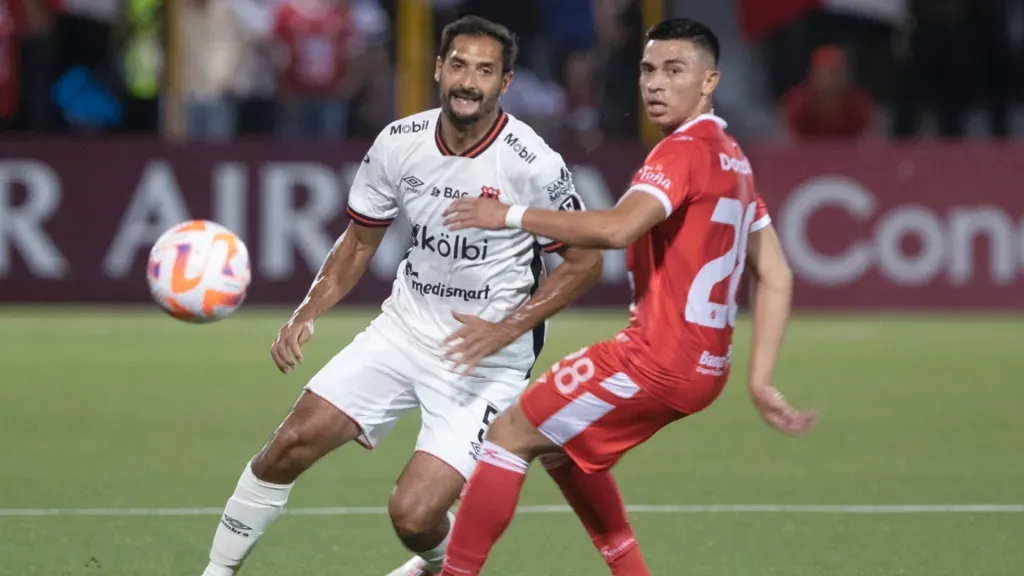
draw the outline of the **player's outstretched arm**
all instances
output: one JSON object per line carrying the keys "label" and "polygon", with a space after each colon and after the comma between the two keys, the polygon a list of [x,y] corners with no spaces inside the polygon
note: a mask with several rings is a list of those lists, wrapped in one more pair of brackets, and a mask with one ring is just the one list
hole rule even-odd
{"label": "player's outstretched arm", "polygon": [[467,374],[483,359],[499,351],[547,319],[553,316],[588,290],[601,276],[603,260],[599,251],[569,247],[562,251],[563,262],[542,280],[536,292],[519,308],[500,322],[491,322],[478,317],[455,312],[454,317],[464,324],[444,341],[447,358],[456,363],[456,370]]}
{"label": "player's outstretched arm", "polygon": [[478,228],[495,230],[506,228],[521,228],[533,234],[574,246],[587,248],[614,249],[625,248],[666,217],[664,205],[656,198],[648,194],[632,193],[624,197],[614,208],[606,210],[591,210],[579,212],[549,210],[532,207],[506,205],[494,200],[477,198],[463,198],[452,203],[445,211],[446,224],[454,231],[466,228]]}
{"label": "player's outstretched arm", "polygon": [[780,431],[791,434],[801,434],[810,428],[815,418],[815,413],[797,411],[791,407],[773,385],[773,373],[783,339],[790,312],[793,276],[774,228],[770,224],[751,234],[748,242],[747,261],[753,284],[753,303],[752,342],[748,388],[751,398],[762,417],[769,425]]}
{"label": "player's outstretched arm", "polygon": [[600,278],[603,268],[601,251],[571,247],[567,247],[560,253],[564,261],[542,280],[537,290],[527,302],[502,322],[516,333],[517,338],[556,314],[589,290]]}
{"label": "player's outstretched arm", "polygon": [[365,227],[352,222],[335,244],[325,259],[305,298],[279,332],[271,348],[272,358],[280,370],[286,374],[298,363],[302,361],[301,346],[308,342],[313,333],[313,322],[347,295],[363,276],[369,265],[386,232],[387,227]]}

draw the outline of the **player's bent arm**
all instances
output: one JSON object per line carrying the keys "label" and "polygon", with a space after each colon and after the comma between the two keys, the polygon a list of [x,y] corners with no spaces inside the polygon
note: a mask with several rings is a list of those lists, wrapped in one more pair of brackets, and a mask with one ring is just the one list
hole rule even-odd
{"label": "player's bent arm", "polygon": [[292,318],[298,321],[309,321],[314,320],[335,305],[348,294],[364,275],[386,232],[387,227],[368,227],[351,222],[346,230],[337,241],[325,259],[304,300],[296,310]]}
{"label": "player's bent arm", "polygon": [[751,274],[752,288],[752,343],[748,385],[751,390],[772,386],[772,376],[790,313],[793,282],[793,275],[785,257],[780,241],[774,227],[770,225],[750,234],[747,250],[747,265]]}
{"label": "player's bent arm", "polygon": [[658,223],[666,218],[664,205],[656,198],[646,193],[629,193],[614,208],[603,210],[590,210],[579,212],[545,210],[531,207],[526,210],[522,218],[522,228],[536,235],[562,242],[571,246],[606,249],[620,249],[628,246]]}
{"label": "player's bent arm", "polygon": [[525,304],[501,322],[505,326],[518,337],[527,332],[556,314],[591,288],[601,277],[603,261],[600,251],[569,247],[562,251],[563,262],[544,278],[536,291]]}

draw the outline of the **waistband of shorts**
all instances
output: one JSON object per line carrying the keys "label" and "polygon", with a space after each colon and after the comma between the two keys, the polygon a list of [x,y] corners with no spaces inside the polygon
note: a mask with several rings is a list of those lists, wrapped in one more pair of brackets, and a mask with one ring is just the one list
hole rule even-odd
{"label": "waistband of shorts", "polygon": [[[385,337],[399,341],[405,352],[416,356],[425,362],[433,365],[438,370],[452,371],[452,363],[443,357],[439,343],[435,346],[419,339],[398,321],[385,312],[372,321],[370,326]],[[529,383],[525,370],[501,366],[478,366],[469,375],[471,379],[476,379],[502,383],[523,388]]]}

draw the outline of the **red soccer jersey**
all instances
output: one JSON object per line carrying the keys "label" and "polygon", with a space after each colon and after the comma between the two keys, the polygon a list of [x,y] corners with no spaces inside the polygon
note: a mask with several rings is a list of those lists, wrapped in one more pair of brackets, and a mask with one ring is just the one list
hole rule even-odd
{"label": "red soccer jersey", "polygon": [[348,12],[345,3],[320,0],[286,0],[277,10],[274,34],[287,49],[288,58],[283,77],[283,86],[287,92],[305,95],[329,96],[336,93],[347,67],[349,55],[348,46],[353,34],[348,18]]}
{"label": "red soccer jersey", "polygon": [[869,132],[871,128],[874,104],[869,94],[859,87],[854,87],[835,97],[836,101],[833,108],[827,108],[820,105],[812,90],[804,84],[792,89],[785,97],[784,112],[785,121],[791,133],[798,138],[811,139],[856,139]]}
{"label": "red soccer jersey", "polygon": [[725,121],[707,113],[680,127],[656,146],[634,178],[629,193],[648,193],[662,202],[668,217],[629,246],[627,257],[633,291],[630,326],[617,337],[636,383],[673,408],[689,414],[704,408],[717,397],[725,383],[730,368],[732,335],[737,313],[736,294],[744,267],[748,235],[771,222],[762,200],[755,192],[751,166],[736,141],[724,132]]}

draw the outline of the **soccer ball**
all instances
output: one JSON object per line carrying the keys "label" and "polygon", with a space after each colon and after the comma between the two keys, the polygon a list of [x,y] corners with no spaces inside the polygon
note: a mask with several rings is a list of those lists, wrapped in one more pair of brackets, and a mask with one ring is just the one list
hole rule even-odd
{"label": "soccer ball", "polygon": [[248,250],[243,242],[227,228],[213,222],[204,220],[192,220],[178,225],[162,234],[151,250],[147,267],[147,276],[151,297],[171,316],[180,320],[196,323],[209,323],[225,318],[240,306],[246,295],[251,276]]}

